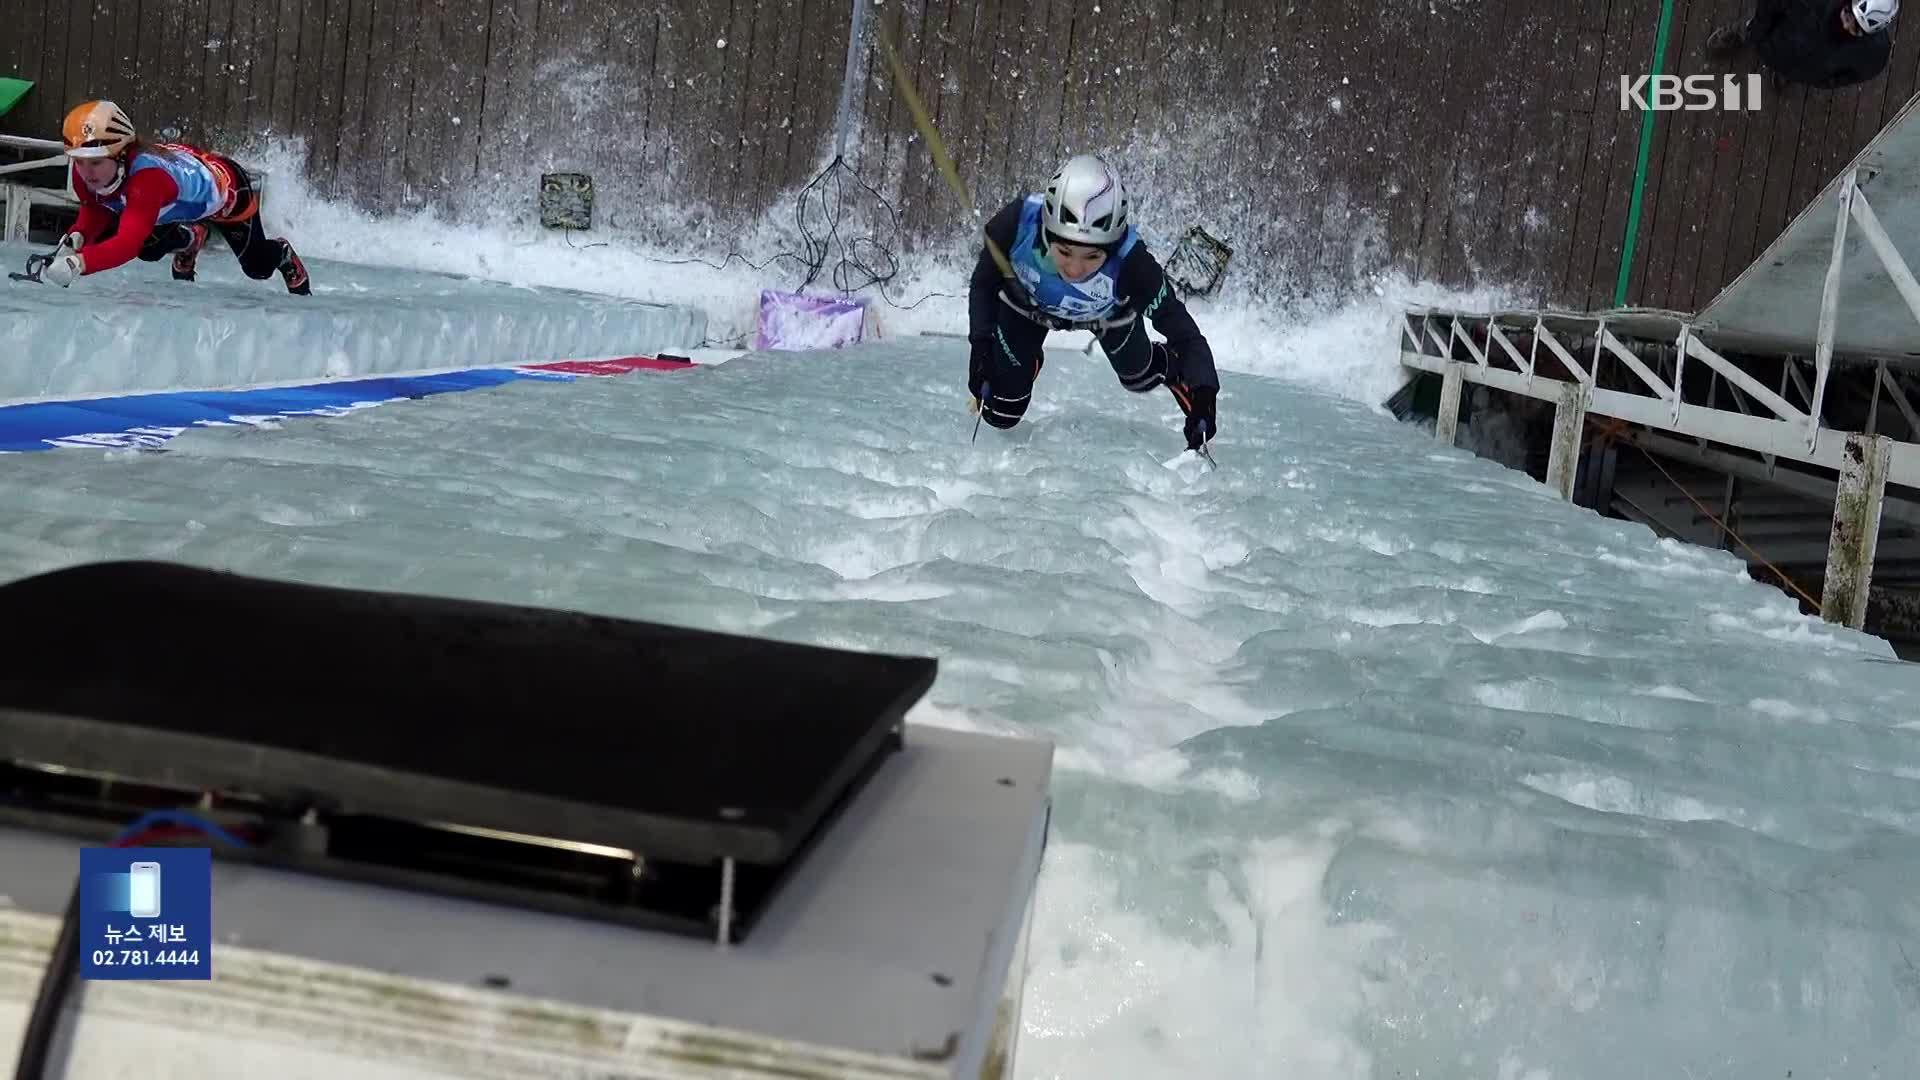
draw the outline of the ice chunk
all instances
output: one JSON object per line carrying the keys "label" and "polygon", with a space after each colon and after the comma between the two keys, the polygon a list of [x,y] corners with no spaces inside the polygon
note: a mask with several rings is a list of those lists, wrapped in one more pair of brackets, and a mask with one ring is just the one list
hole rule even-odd
{"label": "ice chunk", "polygon": [[[215,247],[200,256],[197,282],[175,282],[166,263],[137,262],[81,279],[68,288],[3,279],[0,288],[0,403],[186,388],[218,388],[579,358],[648,354],[697,346],[705,339],[706,317],[701,310],[552,289],[521,288],[441,274],[387,270],[306,259],[315,294],[289,296],[277,275],[265,281],[248,280],[228,253]],[[31,247],[0,244],[0,264],[22,265]]]}
{"label": "ice chunk", "polygon": [[[965,341],[897,338],[835,350],[751,354],[686,375],[507,385],[262,428],[192,429],[155,454],[79,451],[21,455],[0,469],[0,574],[10,577],[89,558],[158,557],[296,579],[534,603],[940,659],[939,678],[915,716],[977,730],[1036,733],[1059,743],[1053,823],[1036,917],[1018,1070],[1058,1077],[1512,1077],[1857,1076],[1918,1059],[1920,880],[1920,667],[1893,662],[1886,642],[1809,618],[1723,553],[1689,551],[1551,497],[1524,476],[1467,455],[1434,455],[1432,440],[1364,408],[1260,378],[1228,375],[1216,472],[1161,469],[1185,445],[1169,394],[1126,394],[1100,359],[1050,358],[1022,425],[973,434],[960,397]],[[1310,338],[1333,350],[1373,348],[1373,325]],[[554,972],[553,997],[578,993],[591,972]],[[340,346],[297,342],[313,363]]]}

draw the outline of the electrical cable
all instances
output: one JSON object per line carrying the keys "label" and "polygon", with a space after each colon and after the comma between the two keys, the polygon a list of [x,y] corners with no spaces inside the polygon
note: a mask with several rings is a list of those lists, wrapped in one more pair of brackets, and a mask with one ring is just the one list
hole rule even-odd
{"label": "electrical cable", "polygon": [[[897,310],[912,310],[933,297],[963,298],[961,293],[930,292],[909,304],[901,304],[886,294],[885,288],[900,272],[895,250],[900,232],[899,213],[886,197],[854,171],[842,156],[837,156],[802,188],[795,203],[795,227],[801,238],[801,250],[783,250],[758,263],[731,249],[718,264],[703,258],[668,258],[642,256],[649,261],[665,265],[699,264],[720,271],[736,260],[757,272],[781,260],[800,262],[803,275],[795,291],[804,290],[825,276],[841,296],[850,296],[871,286],[876,287],[880,299]],[[849,216],[848,181],[865,191],[884,211],[890,235],[883,239],[877,229],[858,235],[842,236],[842,224]],[[751,331],[722,342],[710,338],[701,347],[720,345],[732,347],[749,335]],[[837,243],[841,255],[828,267]]]}
{"label": "electrical cable", "polygon": [[[59,1020],[76,978],[79,966],[78,949],[80,884],[76,881],[63,915],[60,929],[28,1018],[15,1071],[15,1080],[46,1080],[48,1064]],[[163,810],[147,813],[124,828],[109,846],[126,847],[196,835],[208,835],[234,846],[247,846],[246,842],[215,823],[186,812]]]}
{"label": "electrical cable", "polygon": [[77,881],[69,898],[49,961],[25,1028],[15,1073],[15,1080],[43,1080],[47,1075],[46,1069],[59,1017],[77,972],[78,958],[79,886]]}

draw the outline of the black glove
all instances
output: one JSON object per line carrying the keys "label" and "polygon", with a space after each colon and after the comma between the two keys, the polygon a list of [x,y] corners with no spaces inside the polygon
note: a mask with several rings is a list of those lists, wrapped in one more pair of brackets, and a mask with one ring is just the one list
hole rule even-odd
{"label": "black glove", "polygon": [[1185,391],[1188,405],[1184,429],[1188,450],[1198,450],[1217,435],[1217,422],[1215,412],[1217,387],[1203,386],[1186,386]]}
{"label": "black glove", "polygon": [[989,341],[971,341],[969,363],[968,390],[975,399],[984,400],[986,393],[986,385],[990,376],[993,344]]}

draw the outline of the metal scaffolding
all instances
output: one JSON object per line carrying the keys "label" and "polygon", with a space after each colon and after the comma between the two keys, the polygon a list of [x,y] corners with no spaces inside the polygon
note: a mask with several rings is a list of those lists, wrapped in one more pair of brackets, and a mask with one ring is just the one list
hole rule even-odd
{"label": "metal scaffolding", "polygon": [[[33,205],[46,205],[70,208],[78,205],[71,187],[71,172],[61,142],[17,136],[0,135],[0,147],[26,152],[43,152],[49,156],[12,163],[0,163],[0,204],[5,207],[0,213],[0,242],[24,242],[27,238],[30,210]],[[5,176],[58,166],[64,172],[64,186],[60,190],[7,181]]]}
{"label": "metal scaffolding", "polygon": [[[1709,443],[1757,452],[1771,477],[1777,458],[1800,462],[1836,473],[1822,616],[1857,629],[1863,624],[1886,485],[1920,488],[1920,413],[1890,369],[1920,366],[1920,286],[1866,188],[1877,178],[1897,207],[1888,216],[1920,219],[1920,191],[1867,159],[1888,156],[1878,140],[1738,279],[1699,315],[1648,309],[1621,309],[1594,313],[1536,310],[1477,312],[1418,307],[1400,314],[1400,363],[1443,378],[1436,437],[1452,443],[1464,383],[1489,386],[1552,404],[1556,419],[1545,483],[1563,499],[1572,499],[1588,414],[1688,438],[1700,454],[1713,454]],[[1871,372],[1872,399],[1863,431],[1828,426],[1824,409],[1836,355]],[[1855,318],[1854,307],[1889,289],[1904,306],[1902,334],[1896,336],[1883,317]],[[1826,226],[1817,313],[1805,293],[1808,237],[1815,226]],[[1895,134],[1920,167],[1920,124],[1906,123],[1911,105],[1882,138]],[[1885,399],[1906,426],[1907,441],[1876,433]],[[1752,371],[1754,359],[1781,364],[1779,385],[1767,386]],[[1602,366],[1611,360],[1630,375],[1603,381]],[[1874,253],[1872,260],[1846,258],[1850,241]],[[1796,280],[1802,287],[1798,304],[1787,295]],[[1909,517],[1911,504],[1901,504],[1895,516]]]}

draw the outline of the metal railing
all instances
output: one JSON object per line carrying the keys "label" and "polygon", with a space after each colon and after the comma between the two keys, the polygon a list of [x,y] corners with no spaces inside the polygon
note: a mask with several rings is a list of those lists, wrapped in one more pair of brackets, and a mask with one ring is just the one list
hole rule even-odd
{"label": "metal railing", "polygon": [[[79,205],[72,188],[72,174],[59,141],[0,134],[0,146],[25,151],[48,151],[51,156],[0,165],[0,204],[5,204],[0,216],[0,242],[24,242],[27,238],[30,210],[35,205],[75,208]],[[5,179],[8,175],[24,173],[59,166],[64,177],[60,188],[39,186]]]}

